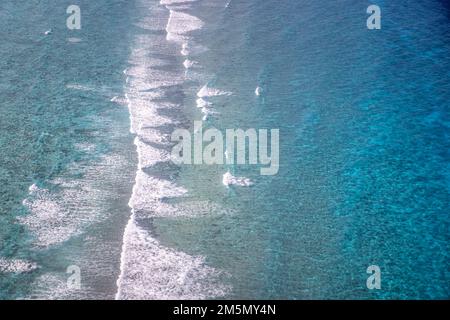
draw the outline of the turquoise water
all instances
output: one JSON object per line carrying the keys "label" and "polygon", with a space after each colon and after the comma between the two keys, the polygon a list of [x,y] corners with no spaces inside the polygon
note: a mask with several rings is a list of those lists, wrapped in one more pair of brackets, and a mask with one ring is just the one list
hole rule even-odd
{"label": "turquoise water", "polygon": [[[122,71],[126,66],[129,47],[127,42],[129,27],[127,15],[130,6],[120,1],[108,2],[108,7],[115,9],[106,13],[104,2],[81,1],[80,6],[84,7],[82,22],[86,30],[69,31],[65,23],[67,6],[59,1],[2,1],[0,7],[2,40],[0,46],[1,55],[0,106],[1,111],[0,160],[0,256],[9,261],[23,260],[37,265],[38,269],[28,272],[9,272],[0,274],[0,298],[16,298],[66,296],[57,287],[64,288],[67,276],[66,269],[69,265],[84,265],[90,283],[82,297],[114,297],[115,279],[118,275],[118,264],[123,226],[128,216],[127,200],[131,193],[134,169],[132,138],[129,132],[128,113],[124,107],[110,101],[113,97],[122,95],[124,78]],[[103,242],[115,243],[108,257],[102,256]],[[50,36],[43,34],[50,29],[54,30]],[[108,221],[118,224],[114,229]],[[109,25],[108,33],[102,32]],[[101,243],[94,246],[95,239]]]}
{"label": "turquoise water", "polygon": [[[186,298],[312,299],[446,299],[450,298],[449,139],[450,64],[449,9],[445,2],[374,1],[382,9],[382,30],[366,29],[368,1],[333,1],[173,0],[79,1],[82,12],[82,30],[70,31],[65,28],[66,5],[56,1],[1,2],[0,7],[1,56],[0,101],[0,299],[17,298],[147,299]],[[280,170],[276,176],[260,176],[258,166],[176,166],[169,160],[171,132],[178,127],[192,130],[193,121],[203,119],[205,128],[278,128],[280,132]],[[367,269],[371,264],[381,267],[381,290],[366,289]],[[81,267],[81,290],[67,289],[68,265]],[[222,179],[225,172],[251,179],[254,186],[223,185]],[[206,85],[210,89],[203,99],[210,104],[206,111],[198,107],[199,91]],[[261,87],[262,95],[255,96],[255,87]]]}

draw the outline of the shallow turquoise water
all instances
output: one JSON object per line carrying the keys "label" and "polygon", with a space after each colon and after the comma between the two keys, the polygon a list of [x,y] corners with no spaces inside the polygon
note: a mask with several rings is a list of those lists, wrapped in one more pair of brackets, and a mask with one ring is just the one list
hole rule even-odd
{"label": "shallow turquoise water", "polygon": [[[127,39],[128,26],[127,17],[129,6],[122,1],[107,2],[110,12],[105,10],[106,2],[81,1],[80,5],[83,9],[82,31],[71,31],[66,28],[66,5],[56,1],[3,1],[0,5],[1,24],[0,67],[2,76],[0,82],[0,150],[0,257],[8,259],[19,259],[36,263],[40,266],[38,270],[21,274],[1,273],[0,278],[0,298],[27,298],[34,290],[41,277],[49,274],[61,276],[65,282],[67,265],[79,264],[89,250],[89,241],[83,240],[96,223],[100,224],[113,213],[119,225],[104,239],[117,237],[116,254],[110,263],[116,266],[119,262],[122,229],[128,215],[127,201],[131,192],[134,162],[133,157],[132,138],[129,134],[128,113],[124,107],[109,100],[121,94],[124,80],[123,74],[129,50]],[[91,288],[99,298],[115,296],[113,292]],[[44,284],[43,297],[58,290]],[[98,253],[91,260],[92,268],[100,268]],[[93,287],[105,277],[97,270],[97,280],[91,282]],[[114,279],[110,279],[111,284],[104,285],[111,291],[115,290]],[[33,185],[37,187],[36,195],[31,195],[28,188]],[[111,272],[111,277],[118,277],[118,265]],[[32,209],[22,204],[26,198],[32,205]],[[17,222],[18,217],[29,219],[22,223]],[[43,33],[50,29],[53,33],[47,36]],[[104,33],[104,27],[109,24],[108,32]],[[117,198],[122,198],[121,203],[115,203]]]}
{"label": "shallow turquoise water", "polygon": [[[189,55],[198,64],[185,77],[179,43],[167,41],[165,30],[170,11],[152,0],[81,2],[83,30],[70,32],[65,27],[65,6],[56,1],[3,1],[0,5],[0,70],[0,258],[19,259],[36,263],[40,268],[26,273],[0,273],[0,298],[114,298],[121,257],[137,269],[122,269],[122,276],[139,279],[121,284],[140,298],[189,297],[217,298],[212,288],[224,288],[224,298],[275,299],[373,299],[446,299],[450,298],[449,137],[450,65],[449,12],[443,1],[379,3],[382,9],[382,29],[371,31],[365,27],[367,1],[264,1],[232,0],[227,7],[220,1],[196,1],[171,8],[197,16],[205,25],[188,36],[190,42],[207,49]],[[277,176],[259,176],[259,168],[253,167],[147,165],[143,170],[147,176],[176,183],[188,191],[186,198],[161,200],[175,206],[177,214],[165,215],[160,207],[132,205],[138,226],[159,244],[138,243],[122,249],[123,231],[130,215],[129,200],[138,163],[123,93],[128,93],[132,102],[150,108],[153,102],[160,108],[139,129],[152,126],[162,138],[156,143],[139,131],[135,134],[147,145],[159,147],[174,127],[189,127],[203,116],[195,105],[196,93],[205,83],[233,94],[211,98],[218,113],[204,123],[219,128],[280,128],[280,170]],[[65,290],[66,268],[73,263],[83,269],[82,291]],[[222,185],[222,176],[227,170],[255,181],[251,188]],[[382,273],[382,290],[366,289],[367,266],[378,265]],[[177,289],[160,286],[156,279],[177,279]],[[173,124],[153,124],[158,115],[173,119]],[[143,203],[154,196],[151,191],[138,193]],[[220,275],[204,280],[209,272],[203,265],[215,269]],[[155,91],[160,94],[155,101],[140,94]],[[257,85],[264,89],[261,98],[254,95]],[[136,276],[142,273],[153,273],[143,281]],[[73,37],[81,38],[81,43],[67,40]],[[155,85],[164,80],[175,84]],[[52,27],[52,36],[42,34]],[[192,257],[203,257],[201,264]]]}

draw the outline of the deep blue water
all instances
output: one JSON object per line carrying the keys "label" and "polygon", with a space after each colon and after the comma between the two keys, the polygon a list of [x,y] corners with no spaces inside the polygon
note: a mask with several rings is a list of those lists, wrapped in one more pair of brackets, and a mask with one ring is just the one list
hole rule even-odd
{"label": "deep blue water", "polygon": [[[448,4],[444,1],[309,1],[297,0],[275,1],[239,0],[208,0],[188,1],[118,0],[79,3],[83,13],[83,29],[73,33],[65,29],[66,6],[54,1],[1,2],[0,7],[0,68],[2,75],[0,82],[0,298],[153,298],[344,299],[448,299],[450,295],[450,137],[450,25]],[[274,176],[261,176],[256,166],[174,166],[165,157],[167,138],[176,127],[192,129],[192,122],[205,116],[196,105],[197,93],[204,85],[231,93],[208,98],[215,113],[203,123],[218,128],[278,128],[280,132],[280,172]],[[82,290],[72,291],[65,289],[66,267],[74,263],[82,269]],[[382,30],[368,30],[366,8],[371,4],[380,5],[382,12]],[[366,289],[366,268],[372,264],[381,268],[381,290]],[[224,186],[221,179],[226,171],[252,179],[253,187]],[[2,257],[8,261],[25,260],[39,267],[30,271],[2,271]],[[182,67],[185,58],[195,62],[189,70]],[[185,188],[187,196],[178,197],[178,188]],[[255,87],[262,87],[262,96],[255,96]],[[49,37],[42,34],[51,27],[54,33]],[[81,42],[68,41],[71,36],[81,38]],[[190,52],[182,56],[183,43]]]}

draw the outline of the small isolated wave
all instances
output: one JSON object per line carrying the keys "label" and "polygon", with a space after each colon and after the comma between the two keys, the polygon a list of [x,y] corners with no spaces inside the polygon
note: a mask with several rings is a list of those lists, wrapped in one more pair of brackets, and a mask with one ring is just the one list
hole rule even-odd
{"label": "small isolated wave", "polygon": [[212,117],[219,115],[220,113],[214,110],[206,108],[202,108],[201,111],[203,115],[202,120],[205,121]]}
{"label": "small isolated wave", "polygon": [[114,96],[114,97],[110,99],[110,101],[115,103],[119,105],[127,105],[128,102],[126,98],[124,97],[118,96]]}
{"label": "small isolated wave", "polygon": [[9,259],[0,258],[0,274],[3,273],[23,273],[30,272],[38,268],[37,264],[36,263],[18,259],[13,259],[7,260]]}
{"label": "small isolated wave", "polygon": [[183,42],[188,40],[187,36],[190,32],[201,29],[204,25],[203,21],[196,17],[186,13],[178,11],[170,10],[170,15],[166,29],[168,41]]}
{"label": "small isolated wave", "polygon": [[189,56],[198,55],[205,52],[209,50],[208,48],[200,44],[196,43],[192,40],[190,38],[189,42],[184,42],[182,45],[181,52],[180,50],[181,55],[185,56]]}
{"label": "small isolated wave", "polygon": [[207,84],[201,88],[197,94],[198,97],[201,98],[213,97],[220,96],[229,95],[233,94],[231,92],[223,91],[219,89],[209,87]]}
{"label": "small isolated wave", "polygon": [[192,68],[196,63],[197,62],[187,59],[183,62],[183,65],[185,68],[186,69]]}
{"label": "small isolated wave", "polygon": [[253,183],[249,178],[243,177],[237,177],[233,176],[230,172],[228,172],[223,175],[223,184],[226,186],[234,185],[248,187],[253,185]]}
{"label": "small isolated wave", "polygon": [[255,94],[256,96],[260,96],[262,93],[262,88],[258,86],[255,90]]}
{"label": "small isolated wave", "polygon": [[132,217],[127,226],[125,232],[123,250],[128,253],[122,256],[121,267],[122,272],[118,282],[119,289],[115,299],[131,300],[136,299],[160,299],[164,300],[195,299],[204,299],[225,296],[230,288],[219,284],[220,272],[206,265],[204,257],[198,256],[191,256],[182,252],[162,246],[158,241],[151,237],[147,231],[138,226],[137,222]]}

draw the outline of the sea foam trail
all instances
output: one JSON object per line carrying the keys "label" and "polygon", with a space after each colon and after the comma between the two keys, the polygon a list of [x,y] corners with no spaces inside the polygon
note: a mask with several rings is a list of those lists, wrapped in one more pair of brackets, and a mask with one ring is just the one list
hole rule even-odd
{"label": "sea foam trail", "polygon": [[38,266],[36,263],[23,260],[19,259],[10,259],[0,258],[0,274],[5,273],[23,273],[32,271],[38,268]]}
{"label": "sea foam trail", "polygon": [[[104,153],[96,141],[74,143],[73,148],[78,151],[80,156],[65,166],[63,170],[52,178],[37,181],[29,187],[28,195],[22,202],[28,213],[17,217],[17,222],[26,228],[30,246],[36,254],[33,258],[39,262],[38,277],[29,282],[30,291],[26,299],[78,299],[97,298],[106,299],[111,298],[111,291],[105,291],[103,287],[95,284],[101,283],[107,286],[114,282],[117,269],[108,270],[108,266],[117,266],[114,262],[120,252],[115,242],[119,239],[108,236],[108,242],[104,241],[107,236],[102,231],[92,238],[92,230],[104,225],[105,221],[117,218],[121,211],[115,202],[122,189],[126,192],[126,185],[130,182],[128,153],[124,152],[128,147],[123,139],[127,134],[126,127],[105,115],[95,125],[96,131],[105,128],[103,132],[114,147],[111,152]],[[84,282],[81,290],[71,291],[67,285],[67,275],[65,271],[68,265],[78,265],[83,271]],[[1,268],[15,273],[33,271],[36,262],[20,261],[1,261]],[[99,275],[103,275],[99,281],[88,282]]]}
{"label": "sea foam trail", "polygon": [[[182,87],[185,80],[185,72],[175,66],[184,67],[179,62],[180,54],[190,55],[193,49],[202,48],[198,45],[193,45],[189,33],[203,27],[203,22],[196,17],[181,10],[187,10],[193,1],[160,1],[166,8],[144,0],[140,4],[151,12],[149,16],[144,15],[138,25],[147,29],[158,31],[166,30],[167,37],[158,32],[136,36],[134,48],[130,56],[130,67],[124,72],[129,78],[126,88],[126,98],[130,115],[130,131],[137,136],[134,141],[138,155],[138,163],[132,195],[129,201],[131,216],[124,232],[121,258],[120,275],[117,281],[116,299],[203,299],[224,296],[229,289],[217,280],[222,273],[206,265],[204,256],[191,256],[180,251],[163,246],[153,236],[149,227],[154,217],[166,217],[193,216],[216,209],[213,204],[189,201],[188,191],[173,180],[174,170],[170,152],[171,148],[170,135],[173,130],[181,125],[175,116],[181,112],[182,100],[175,98],[183,95]],[[163,18],[167,23],[163,25]]]}
{"label": "sea foam trail", "polygon": [[217,285],[217,278],[221,275],[212,268],[205,265],[204,257],[194,257],[186,254],[163,246],[156,240],[150,236],[148,232],[139,226],[133,215],[128,224],[125,231],[126,237],[123,247],[130,248],[123,257],[120,268],[128,272],[122,272],[119,282],[119,289],[115,298],[119,299],[203,299],[225,295],[227,290],[225,286]]}
{"label": "sea foam trail", "polygon": [[201,111],[203,115],[202,121],[206,121],[211,116],[219,115],[219,113],[213,109],[213,103],[207,99],[222,96],[227,96],[232,94],[231,92],[225,91],[215,88],[210,87],[207,83],[198,91],[197,95],[198,99],[196,101],[196,105]]}
{"label": "sea foam trail", "polygon": [[246,187],[251,186],[254,184],[253,183],[249,178],[243,177],[237,177],[233,176],[230,172],[226,172],[223,176],[223,184],[226,186],[235,185],[240,186],[244,186]]}
{"label": "sea foam trail", "polygon": [[[29,187],[29,194],[22,204],[28,209],[29,214],[17,217],[18,222],[26,226],[32,235],[32,244],[37,248],[45,248],[62,243],[83,233],[88,226],[94,223],[102,221],[108,217],[109,213],[104,212],[108,201],[108,192],[104,186],[117,176],[116,169],[124,167],[127,159],[117,154],[103,155],[97,162],[88,164],[81,161],[72,163],[66,168],[66,172],[57,177],[46,182],[45,187],[34,184]],[[96,145],[80,144],[75,146],[88,155],[96,152]],[[108,181],[99,178],[99,173],[103,177],[108,177]],[[82,174],[81,178],[76,179],[72,177]]]}
{"label": "sea foam trail", "polygon": [[226,91],[225,91],[215,88],[210,87],[208,84],[206,84],[198,91],[197,96],[200,98],[214,97],[227,95],[231,95],[233,93]]}
{"label": "sea foam trail", "polygon": [[167,40],[172,41],[186,42],[189,38],[187,34],[193,31],[201,29],[204,25],[203,21],[196,17],[186,13],[173,10],[170,10],[170,15],[166,29],[167,33]]}

